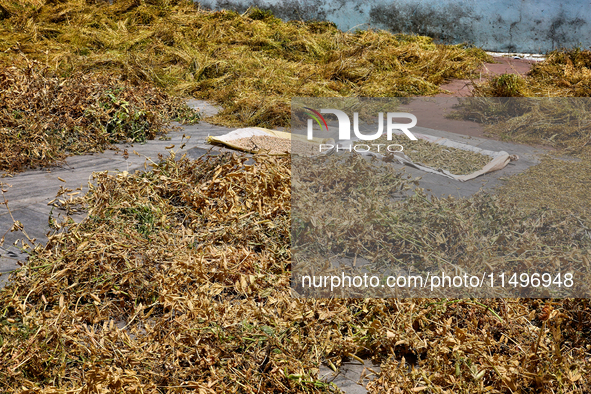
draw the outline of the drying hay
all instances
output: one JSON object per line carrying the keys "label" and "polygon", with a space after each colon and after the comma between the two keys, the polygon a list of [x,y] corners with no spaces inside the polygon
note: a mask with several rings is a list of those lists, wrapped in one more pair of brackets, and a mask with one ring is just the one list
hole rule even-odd
{"label": "drying hay", "polygon": [[66,78],[57,76],[46,67],[34,62],[22,68],[14,67],[0,67],[0,171],[10,172],[56,164],[68,156],[92,152],[99,152],[120,141],[143,142],[167,131],[167,121],[178,120],[186,122],[196,121],[200,114],[188,108],[182,100],[170,96],[161,90],[144,84],[133,86],[107,75],[75,72]]}
{"label": "drying hay", "polygon": [[520,174],[510,177],[505,185],[498,189],[498,193],[525,210],[538,209],[588,211],[591,207],[588,203],[591,190],[589,179],[591,168],[591,100],[586,98],[572,97],[498,98],[480,97],[461,100],[454,117],[476,121],[484,124],[484,131],[505,140],[531,144],[541,144],[554,149],[537,165]]}
{"label": "drying hay", "polygon": [[[537,87],[534,89],[539,90],[540,94],[564,97],[591,97],[591,50],[581,50],[579,47],[571,50],[558,50],[550,53],[545,61],[533,67],[529,74],[530,79],[536,82]],[[547,93],[544,91],[552,91]]]}
{"label": "drying hay", "polygon": [[591,146],[591,100],[584,98],[561,97],[507,98],[478,97],[474,98],[461,99],[452,117],[474,121],[484,124],[484,129],[486,133],[497,136],[504,140],[533,144],[541,144],[559,149],[563,153],[584,157],[589,155]]}
{"label": "drying hay", "polygon": [[[589,110],[590,104],[586,97],[591,97],[591,50],[582,50],[578,48],[570,50],[559,50],[551,52],[543,62],[535,64],[526,76],[511,74],[505,74],[491,78],[483,83],[474,83],[474,96],[483,98],[479,105],[476,100],[470,99],[471,108],[465,108],[462,113],[470,115],[466,118],[495,125],[486,129],[490,133],[511,140],[548,145],[576,153],[582,150],[589,152],[588,146],[591,140],[591,134]],[[553,98],[546,100],[523,100],[518,119],[514,119],[512,124],[502,124],[509,114],[496,99],[487,100],[486,97],[537,97]],[[581,99],[563,99],[566,97],[576,97]],[[515,103],[517,99],[513,101],[509,100],[505,103]],[[495,118],[500,115],[500,119]]]}
{"label": "drying hay", "polygon": [[[583,284],[591,278],[591,270],[587,265],[591,259],[591,211],[580,206],[573,210],[566,206],[537,209],[534,203],[527,209],[511,201],[494,195],[478,194],[469,198],[428,198],[420,188],[409,199],[391,198],[405,193],[417,180],[405,179],[399,171],[389,166],[381,166],[351,155],[346,158],[335,156],[312,158],[293,158],[292,174],[294,181],[294,195],[292,200],[293,244],[297,251],[298,274],[314,275],[324,264],[317,261],[339,258],[362,258],[370,262],[362,268],[392,275],[391,271],[400,268],[423,274],[460,271],[478,275],[483,271],[496,273],[535,270],[542,272],[554,272],[559,262],[564,260],[561,269],[574,271]],[[483,293],[471,288],[469,294],[483,297],[498,297],[518,294],[531,297],[591,296],[589,290],[569,292],[564,289],[539,288],[527,292],[501,289]],[[386,294],[380,286],[376,288],[364,290],[364,296]],[[315,295],[331,296],[330,287]],[[514,188],[520,185],[520,178],[513,180]],[[422,294],[420,289],[412,289],[412,294]],[[536,189],[534,184],[524,184],[526,188]],[[321,270],[328,275],[330,266]],[[545,182],[542,175],[537,183]],[[344,268],[340,267],[335,270],[337,274]]]}
{"label": "drying hay", "polygon": [[287,154],[312,155],[319,154],[319,148],[317,144],[309,143],[301,141],[269,136],[255,136],[251,137],[243,138],[232,140],[232,144],[241,148],[242,150],[254,153],[266,153],[272,155],[289,155]]}
{"label": "drying hay", "polygon": [[[368,144],[363,142],[359,142],[354,145],[364,145],[369,146],[371,152],[378,152],[379,148],[381,154],[385,154],[387,146],[395,144],[402,145],[403,151],[413,162],[422,164],[429,167],[446,170],[456,175],[469,174],[481,169],[491,161],[491,157],[478,153],[451,147],[447,147],[420,139],[414,141],[405,136],[393,134],[391,141],[384,136],[372,141]],[[383,145],[379,147],[375,145]]]}
{"label": "drying hay", "polygon": [[[57,222],[47,245],[37,247],[0,295],[0,387],[9,392],[155,393],[197,390],[201,393],[263,392],[334,392],[333,388],[317,379],[320,363],[335,367],[353,357],[370,357],[382,364],[382,373],[370,387],[371,392],[518,392],[590,392],[591,318],[589,300],[542,301],[517,299],[453,300],[442,299],[392,300],[297,299],[290,290],[291,268],[290,232],[291,190],[289,159],[257,156],[253,166],[240,156],[223,155],[197,161],[167,159],[143,174],[95,174],[95,185],[87,195],[66,204],[65,209],[86,209],[89,217],[81,223]],[[423,37],[396,36],[383,32],[341,33],[328,23],[284,23],[256,9],[245,15],[228,12],[204,12],[189,2],[117,1],[113,5],[76,0],[15,2],[0,0],[0,61],[23,72],[32,58],[50,68],[47,102],[65,100],[56,89],[70,77],[106,81],[85,105],[97,111],[95,126],[126,116],[121,100],[135,104],[131,114],[151,110],[140,103],[149,96],[133,89],[146,83],[179,96],[188,95],[213,100],[226,109],[212,121],[228,125],[273,127],[288,125],[289,101],[293,96],[411,96],[438,92],[437,86],[449,78],[468,76],[486,57],[482,51],[456,46],[438,46]],[[477,259],[480,249],[497,257],[512,254],[524,264],[535,264],[544,253],[556,260],[572,257],[587,263],[585,228],[591,227],[587,217],[547,215],[540,236],[524,232],[519,221],[529,219],[491,198],[426,201],[420,193],[411,201],[397,234],[419,243],[408,251],[416,259],[434,259],[425,253],[456,259],[464,246]],[[115,128],[117,138],[147,137],[156,129],[143,128],[143,119]],[[74,128],[84,114],[55,116],[38,108],[41,127],[49,120]],[[390,173],[391,186],[393,194],[411,185],[411,181]],[[43,164],[34,151],[21,164],[7,163],[9,169]],[[101,148],[82,138],[81,142],[71,141],[70,152]],[[123,99],[105,94],[123,80],[127,82]],[[501,238],[498,226],[509,221],[514,232]],[[375,169],[359,164],[355,180]],[[429,233],[448,226],[452,233]],[[398,251],[413,244],[397,241]],[[60,159],[57,149],[45,158]]]}
{"label": "drying hay", "polygon": [[[7,391],[50,393],[78,391],[85,393],[125,392],[132,393],[183,392],[192,389],[204,393],[273,392],[307,393],[334,392],[333,388],[317,379],[320,363],[338,367],[343,360],[367,356],[382,364],[383,371],[370,386],[371,393],[431,391],[436,392],[516,392],[521,388],[544,392],[589,392],[591,319],[588,300],[560,300],[553,302],[512,299],[458,300],[436,299],[297,299],[290,290],[291,267],[290,232],[291,188],[289,159],[254,156],[255,165],[246,165],[247,158],[225,154],[196,161],[166,159],[145,173],[111,175],[98,173],[89,193],[66,204],[66,208],[86,209],[89,217],[78,225],[67,221],[55,224],[58,230],[45,246],[38,246],[0,295],[0,385]],[[479,220],[496,223],[508,213],[492,200],[473,198],[476,209],[463,201],[433,201],[432,205],[417,197],[410,203],[414,209],[405,215],[406,236],[419,237],[411,227],[450,225],[459,231],[475,209],[480,210]],[[554,230],[537,241],[525,233],[501,239],[493,225],[485,232],[484,224],[477,226],[473,238],[483,237],[481,245],[492,244],[489,249],[504,247],[508,255],[524,241],[538,243],[550,241]],[[361,180],[376,169],[362,159],[355,179]],[[439,248],[435,237],[423,237],[425,251]],[[409,185],[411,181],[401,177],[391,184],[395,192]],[[445,243],[452,249],[456,240],[446,235]],[[548,218],[547,225],[561,224]]]}
{"label": "drying hay", "polygon": [[61,73],[104,71],[133,83],[148,82],[178,96],[211,100],[225,109],[209,121],[235,127],[259,126],[269,128],[289,125],[290,101],[292,97],[342,97],[347,96],[376,97],[428,95],[440,92],[439,85],[452,78],[466,78],[476,71],[483,61],[491,58],[482,50],[458,45],[453,46],[437,45],[428,37],[397,35],[382,31],[341,32],[328,22],[283,22],[268,13],[253,9],[242,15],[231,11],[210,12],[189,1],[150,1],[120,0],[113,3],[70,0],[41,3],[31,0],[17,4],[7,0],[1,2],[9,12],[9,17],[0,21],[0,62],[11,63],[21,54],[40,61]]}
{"label": "drying hay", "polygon": [[487,81],[475,84],[474,95],[482,97],[591,97],[591,50],[583,50],[576,48],[570,50],[566,49],[556,50],[548,54],[544,61],[534,64],[525,77],[515,74],[505,74],[494,77]]}
{"label": "drying hay", "polygon": [[[473,82],[474,87],[473,96],[482,98],[480,101],[470,98],[463,105],[460,110],[460,118],[473,120],[487,124],[486,132],[507,140],[546,145],[577,154],[584,152],[586,156],[590,151],[591,134],[589,110],[589,101],[582,98],[591,96],[591,51],[577,48],[570,50],[557,50],[548,54],[545,61],[534,64],[526,76],[514,74],[505,74],[493,77],[481,83]],[[549,98],[546,100],[527,100],[523,97]],[[516,99],[503,101],[497,97],[510,97]],[[581,99],[569,100],[565,97],[577,97]],[[507,107],[513,107],[514,114]],[[505,122],[512,117],[511,122]]]}
{"label": "drying hay", "polygon": [[[518,174],[506,179],[506,184],[498,190],[499,195],[517,205],[524,210],[536,210],[543,209],[556,211],[579,212],[591,212],[591,183],[590,179],[591,169],[591,161],[583,159],[559,158],[548,156],[543,158],[541,163],[528,169],[524,173]],[[588,227],[586,231],[591,231]]]}

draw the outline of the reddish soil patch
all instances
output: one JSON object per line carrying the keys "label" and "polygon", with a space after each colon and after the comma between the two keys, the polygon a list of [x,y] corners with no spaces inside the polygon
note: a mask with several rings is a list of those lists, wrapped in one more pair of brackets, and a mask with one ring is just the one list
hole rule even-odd
{"label": "reddish soil patch", "polygon": [[[437,98],[433,100],[416,100],[405,108],[412,109],[412,113],[416,114],[418,121],[417,126],[446,131],[469,136],[492,139],[498,139],[484,134],[482,126],[476,123],[449,119],[444,116],[452,111],[452,106],[458,102],[456,97],[468,97],[472,95],[472,84],[470,80],[453,80],[448,83],[440,87],[443,89],[449,91],[449,93],[441,93],[435,96]],[[530,60],[495,57],[496,63],[485,63],[481,70],[480,81],[489,77],[508,73],[525,75],[531,68],[535,61]]]}
{"label": "reddish soil patch", "polygon": [[422,99],[414,100],[409,105],[405,105],[401,107],[402,112],[406,109],[417,117],[417,126],[469,136],[493,139],[485,135],[481,124],[467,121],[450,119],[445,117],[448,113],[452,112],[452,106],[458,103],[457,97],[443,96],[432,99]]}
{"label": "reddish soil patch", "polygon": [[450,93],[439,93],[434,97],[467,97],[472,95],[473,86],[470,80],[458,79],[448,82],[447,84],[441,85],[441,89],[448,91]]}
{"label": "reddish soil patch", "polygon": [[537,62],[533,60],[517,59],[508,58],[502,57],[494,57],[496,63],[486,63],[483,67],[483,74],[486,74],[490,76],[494,75],[507,74],[511,73],[516,74],[520,74],[525,75],[532,67]]}
{"label": "reddish soil patch", "polygon": [[[537,62],[532,60],[506,58],[504,57],[496,57],[495,59],[496,63],[485,63],[480,71],[480,76],[478,80],[481,81],[492,76],[495,76],[503,74],[519,74],[524,75],[533,67],[531,66]],[[471,95],[472,87],[470,80],[453,80],[448,83],[440,86],[443,89],[449,91],[449,93],[440,93],[435,97],[447,97],[451,96],[458,97],[465,97]]]}

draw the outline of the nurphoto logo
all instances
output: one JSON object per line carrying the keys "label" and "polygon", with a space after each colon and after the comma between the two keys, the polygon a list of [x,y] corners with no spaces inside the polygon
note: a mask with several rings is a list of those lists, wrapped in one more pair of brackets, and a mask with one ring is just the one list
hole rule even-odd
{"label": "nurphoto logo", "polygon": [[[372,134],[363,134],[359,129],[359,113],[353,112],[353,133],[358,140],[365,141],[372,141],[381,137],[384,132],[384,123],[386,123],[385,127],[387,140],[392,141],[393,130],[400,130],[411,140],[418,140],[409,129],[417,125],[417,119],[415,115],[408,113],[388,112],[386,115],[386,122],[384,122],[384,113],[379,111],[378,118],[378,128],[376,132]],[[310,116],[307,123],[307,140],[313,140],[314,129],[314,121],[317,123],[321,131],[328,132],[329,130],[328,124],[322,114],[332,114],[336,116],[338,121],[338,140],[345,141],[351,140],[351,122],[349,117],[344,111],[335,109],[321,109],[319,112],[309,107],[304,107],[308,112],[305,113]],[[369,145],[359,144],[361,145],[349,146],[347,150],[351,151],[362,152],[369,151]],[[386,147],[389,152],[402,151],[403,147],[399,144],[394,144]],[[320,151],[333,149],[335,145],[329,144],[320,144]],[[394,119],[399,119],[401,118],[410,119],[410,123],[394,123]],[[378,151],[383,144],[371,144],[377,145]],[[392,150],[393,145],[400,149]]]}

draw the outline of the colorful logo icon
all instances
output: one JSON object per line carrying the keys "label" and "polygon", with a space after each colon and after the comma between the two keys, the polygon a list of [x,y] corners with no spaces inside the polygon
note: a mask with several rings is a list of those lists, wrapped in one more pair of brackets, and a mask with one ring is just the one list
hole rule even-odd
{"label": "colorful logo icon", "polygon": [[[313,109],[308,107],[303,107],[306,109],[312,112],[313,113],[307,112],[306,113],[316,121],[322,131],[328,131],[328,127],[326,122],[323,116],[317,111]],[[323,123],[324,125],[324,129],[322,124]],[[321,119],[322,123],[320,122]]]}

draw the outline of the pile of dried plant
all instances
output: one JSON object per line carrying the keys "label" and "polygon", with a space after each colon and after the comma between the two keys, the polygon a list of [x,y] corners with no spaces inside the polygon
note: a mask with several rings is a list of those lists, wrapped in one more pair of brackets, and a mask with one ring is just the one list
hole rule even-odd
{"label": "pile of dried plant", "polygon": [[[419,360],[414,367],[408,367],[408,358],[402,360],[392,357],[383,363],[379,377],[368,385],[370,393],[414,393],[418,392],[437,393],[525,393],[529,392],[548,393],[585,393],[589,391],[589,344],[577,332],[578,316],[589,316],[589,300],[566,300],[554,303],[534,300],[484,300],[482,304],[476,301],[446,300],[434,300],[420,305],[413,305],[401,310],[414,317],[412,330],[410,322],[401,322],[401,326],[409,328],[409,335],[397,342],[399,347],[419,349]],[[498,319],[484,312],[489,308],[500,311]]]}
{"label": "pile of dried plant", "polygon": [[[301,299],[290,289],[292,251],[290,247],[292,186],[299,192],[294,203],[315,206],[332,196],[298,174],[293,185],[289,158],[222,156],[195,161],[167,159],[145,173],[113,175],[98,173],[88,194],[65,204],[67,209],[86,210],[89,216],[81,223],[52,221],[56,231],[46,245],[38,246],[0,294],[0,387],[7,392],[80,393],[239,392],[331,392],[335,389],[317,379],[321,363],[336,369],[345,358],[370,357],[382,364],[382,372],[370,386],[370,392],[505,393],[515,392],[580,393],[590,392],[591,318],[589,300],[465,299]],[[113,3],[77,0],[21,1],[0,0],[1,124],[1,169],[12,170],[49,163],[71,154],[102,149],[114,141],[151,139],[169,118],[194,116],[179,103],[160,91],[213,100],[225,107],[213,121],[228,125],[288,126],[290,101],[293,96],[409,96],[435,93],[445,79],[466,77],[488,57],[482,51],[461,46],[440,46],[423,37],[396,36],[385,32],[342,33],[328,23],[283,22],[257,9],[244,14],[202,11],[191,2],[122,0]],[[342,233],[353,224],[375,248],[378,264],[388,248],[396,258],[429,264],[473,258],[472,264],[562,265],[571,260],[589,266],[589,212],[526,212],[513,202],[481,194],[467,200],[429,199],[420,192],[412,198],[398,202],[379,200],[382,209],[355,212],[365,218],[347,224],[295,219],[297,228],[341,253],[356,254]],[[494,95],[531,95],[522,89],[549,89],[579,96],[588,96],[586,51],[561,56],[557,53],[527,77],[540,83],[527,85],[510,76],[493,83]],[[324,184],[341,188],[333,197],[356,193],[354,181],[372,193],[393,196],[409,189],[414,181],[359,160],[347,182]],[[322,209],[343,209],[342,199]],[[558,87],[550,79],[557,74],[565,77]],[[564,142],[562,135],[543,137]],[[584,143],[586,134],[576,136]]]}
{"label": "pile of dried plant", "polygon": [[[475,171],[479,170],[492,160],[491,157],[478,153],[457,148],[448,147],[429,142],[423,139],[419,139],[415,141],[410,140],[405,136],[393,135],[390,141],[384,136],[372,141],[369,145],[362,142],[357,143],[354,145],[366,145],[358,149],[368,149],[373,152],[384,154],[388,152],[386,147],[393,144],[401,145],[403,148],[402,152],[408,156],[413,162],[422,164],[430,167],[443,169],[455,174],[469,174]],[[401,149],[398,147],[394,147],[393,150]]]}
{"label": "pile of dried plant", "polygon": [[58,76],[46,67],[34,62],[22,67],[0,67],[0,171],[15,171],[54,164],[71,155],[101,151],[119,141],[143,142],[167,131],[169,120],[196,121],[200,115],[191,109],[181,100],[171,96],[159,89],[144,84],[133,86],[109,75],[76,72],[66,78]]}
{"label": "pile of dried plant", "polygon": [[525,77],[515,74],[504,74],[493,78],[481,84],[475,84],[475,96],[493,97],[591,97],[591,50],[583,50],[579,48],[574,49],[563,49],[550,52],[544,61],[535,64]]}
{"label": "pile of dried plant", "polygon": [[[486,132],[511,140],[548,145],[573,152],[588,151],[591,140],[591,118],[589,114],[590,103],[586,98],[591,96],[591,50],[583,50],[577,48],[569,50],[559,50],[549,53],[545,61],[533,65],[532,69],[524,76],[513,74],[505,74],[491,78],[483,83],[475,83],[474,96],[481,97],[481,101],[469,99],[462,112],[469,118],[490,125]],[[489,97],[544,97],[548,100],[533,100],[519,99],[500,101]],[[507,111],[508,105],[518,110],[517,114]],[[505,123],[508,117],[513,117],[511,123]],[[565,97],[578,97],[569,101]]]}
{"label": "pile of dried plant", "polygon": [[572,97],[499,98],[479,97],[462,100],[454,116],[483,123],[486,132],[506,140],[532,144],[543,144],[554,149],[541,163],[516,176],[511,177],[499,192],[506,200],[528,209],[534,208],[558,210],[589,210],[588,196],[591,192],[591,185],[588,181],[591,162],[591,102],[588,98]]}
{"label": "pile of dried plant", "polygon": [[508,98],[479,97],[462,99],[452,117],[483,123],[485,132],[491,135],[495,135],[505,140],[534,144],[541,144],[554,147],[566,153],[573,154],[583,154],[591,152],[591,100],[584,98],[562,97]]}
{"label": "pile of dried plant", "polygon": [[328,22],[284,22],[261,10],[253,9],[243,15],[230,11],[213,12],[201,10],[196,2],[178,0],[116,0],[112,3],[80,0],[42,2],[38,0],[19,1],[0,0],[10,16],[0,21],[0,62],[11,63],[19,53],[43,62],[60,72],[104,70],[132,82],[147,81],[182,97],[189,96],[211,100],[221,105],[225,109],[212,120],[223,125],[272,127],[289,125],[290,101],[292,97],[347,96],[376,97],[429,95],[439,92],[439,85],[452,78],[466,78],[476,71],[484,60],[491,59],[482,50],[458,45],[453,46],[437,45],[428,37],[396,35],[383,31],[342,32]]}
{"label": "pile of dried plant", "polygon": [[[544,209],[555,211],[582,212],[591,212],[591,201],[588,197],[591,193],[591,182],[589,182],[591,171],[591,160],[583,158],[579,159],[573,158],[556,158],[548,155],[542,158],[541,163],[528,169],[524,172],[505,179],[506,183],[497,192],[505,199],[525,210]],[[586,229],[591,235],[591,227]]]}
{"label": "pile of dried plant", "polygon": [[[362,269],[390,275],[399,268],[422,274],[460,271],[479,276],[482,272],[509,273],[523,271],[556,272],[559,264],[563,272],[572,271],[581,283],[591,280],[591,211],[588,204],[550,206],[548,201],[520,201],[518,206],[513,198],[500,198],[494,195],[480,194],[461,199],[428,197],[420,188],[409,198],[399,198],[419,180],[405,179],[399,171],[390,166],[378,165],[356,156],[344,158],[334,155],[329,157],[293,158],[292,174],[294,181],[294,195],[292,201],[293,240],[295,261],[303,261],[297,267],[297,275],[310,274],[324,266],[323,261],[346,258],[362,258],[370,262]],[[471,296],[494,297],[517,295],[535,297],[591,296],[589,289],[550,286],[517,290],[508,285],[507,289],[483,290],[471,289]],[[431,289],[413,289],[412,294],[435,296]],[[533,173],[524,175],[543,183],[545,174]],[[365,290],[365,294],[386,294],[381,287]],[[513,185],[535,190],[536,185],[521,184],[517,178]],[[317,295],[330,296],[331,288],[324,288],[324,292],[313,292]],[[337,274],[344,269],[340,266],[333,270]],[[450,296],[451,292],[441,292],[442,296]],[[327,276],[330,266],[323,269]]]}
{"label": "pile of dried plant", "polygon": [[[370,387],[371,392],[515,392],[527,390],[570,393],[589,391],[591,317],[587,300],[565,300],[547,304],[537,300],[355,299],[296,299],[290,288],[291,269],[290,230],[291,192],[290,159],[256,156],[251,163],[244,157],[222,155],[193,161],[168,159],[144,173],[111,175],[98,173],[89,193],[66,204],[67,209],[86,209],[89,217],[81,223],[58,223],[46,246],[38,246],[0,294],[0,387],[9,392],[151,393],[197,391],[201,393],[262,392],[335,392],[329,385],[317,380],[320,363],[336,368],[345,358],[370,357],[382,364],[383,371]],[[444,208],[453,202],[419,205],[418,198],[408,219],[417,223],[434,213],[431,223],[456,221],[472,209],[461,202],[455,211]],[[494,205],[478,201],[483,219],[500,213]],[[390,175],[395,190],[404,189],[410,180]],[[360,163],[359,172],[376,170]],[[504,240],[506,249],[518,245]],[[495,231],[485,234],[491,241]]]}

